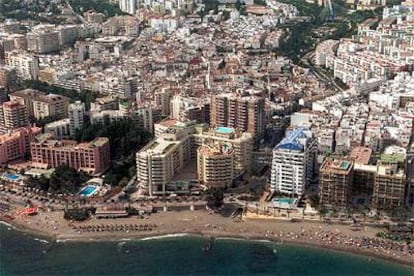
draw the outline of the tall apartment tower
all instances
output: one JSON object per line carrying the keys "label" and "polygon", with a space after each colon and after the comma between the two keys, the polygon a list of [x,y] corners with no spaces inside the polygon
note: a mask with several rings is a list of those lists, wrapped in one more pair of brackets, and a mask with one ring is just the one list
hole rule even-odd
{"label": "tall apartment tower", "polygon": [[3,130],[9,130],[29,125],[28,115],[27,114],[27,110],[25,106],[17,102],[10,101],[3,103],[0,107],[0,128]]}
{"label": "tall apartment tower", "polygon": [[70,135],[75,135],[76,131],[82,129],[84,124],[85,106],[85,104],[80,101],[77,101],[74,103],[69,104],[68,109],[68,115],[70,122]]}
{"label": "tall apartment tower", "polygon": [[378,210],[385,210],[387,211],[398,210],[398,208],[404,206],[406,190],[406,176],[403,169],[399,167],[397,163],[391,163],[379,161],[377,163],[377,171],[375,175],[374,183],[373,188],[373,193],[371,203],[372,207]]}
{"label": "tall apartment tower", "polygon": [[325,206],[334,207],[339,207],[346,208],[351,196],[352,185],[354,168],[353,167],[353,161],[346,160],[342,159],[338,159],[326,158],[323,163],[320,169],[319,179],[320,197],[320,203]]}
{"label": "tall apartment tower", "polygon": [[231,144],[221,143],[214,143],[216,144],[210,143],[212,144],[204,144],[198,148],[197,153],[197,171],[199,183],[209,187],[229,187],[232,183],[234,179],[234,154],[233,149]]}
{"label": "tall apartment tower", "polygon": [[170,104],[171,98],[171,94],[168,90],[164,89],[162,91],[155,94],[155,105],[160,108],[161,112],[161,115],[164,117],[170,116],[171,108],[171,102]]}
{"label": "tall apartment tower", "polygon": [[121,11],[125,13],[127,13],[133,15],[135,14],[137,6],[139,0],[119,0],[119,6]]}
{"label": "tall apartment tower", "polygon": [[270,189],[287,195],[299,197],[304,194],[306,188],[314,177],[317,151],[317,141],[310,130],[303,128],[297,128],[287,133],[285,137],[273,150],[273,154]]}
{"label": "tall apartment tower", "polygon": [[217,95],[213,95],[211,99],[210,114],[211,127],[231,127],[242,131],[251,133],[255,138],[257,140],[263,136],[265,128],[265,116],[264,99],[257,96],[242,96],[234,94],[221,94]]}

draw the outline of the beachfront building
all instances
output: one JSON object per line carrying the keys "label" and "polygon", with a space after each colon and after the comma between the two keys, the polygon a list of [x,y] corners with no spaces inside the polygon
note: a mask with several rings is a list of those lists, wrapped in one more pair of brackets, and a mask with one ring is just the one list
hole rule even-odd
{"label": "beachfront building", "polygon": [[346,208],[348,205],[350,199],[353,176],[353,162],[348,160],[342,159],[338,159],[326,158],[323,163],[320,169],[319,180],[320,198],[320,202],[323,206],[327,206],[333,208]]}
{"label": "beachfront building", "polygon": [[149,195],[166,194],[166,186],[172,179],[177,172],[182,169],[185,163],[190,160],[190,148],[189,144],[190,140],[188,135],[182,131],[171,130],[167,133],[164,133],[157,137],[138,152],[136,156],[137,172],[137,179],[141,187],[144,188]]}
{"label": "beachfront building", "polygon": [[296,129],[289,131],[283,140],[274,148],[273,153],[270,189],[273,192],[277,192],[292,196],[301,196],[305,193],[305,188],[309,185],[314,176],[317,151],[317,141],[310,130],[303,128],[296,128]]}
{"label": "beachfront building", "polygon": [[197,163],[198,177],[199,183],[208,187],[228,187],[232,184],[234,177],[234,154],[231,144],[222,143],[224,144],[216,143],[210,144],[205,144],[198,148],[197,153]]}
{"label": "beachfront building", "polygon": [[35,127],[24,127],[15,129],[7,133],[0,136],[0,165],[6,165],[13,161],[21,159],[22,161],[26,155],[30,153],[30,142],[33,138],[37,134],[41,133],[41,128]]}
{"label": "beachfront building", "polygon": [[64,165],[93,174],[98,174],[102,173],[109,168],[110,162],[110,150],[109,139],[105,137],[99,137],[90,142],[80,143],[70,140],[54,140],[52,134],[44,134],[36,136],[34,141],[31,142],[32,167],[37,168],[53,168]]}
{"label": "beachfront building", "polygon": [[[253,137],[250,133],[236,131],[232,128],[221,127],[210,130],[206,124],[195,124],[192,122],[176,122],[156,134],[156,138],[139,151],[136,156],[137,170],[137,179],[140,186],[146,190],[149,195],[157,195],[173,193],[167,189],[172,186],[172,179],[190,162],[198,162],[198,179],[203,183],[206,181],[212,185],[228,185],[236,178],[245,173],[250,171],[252,158]],[[207,147],[212,145],[221,146],[222,155],[214,157],[212,151],[208,152]],[[221,168],[220,174],[227,177],[222,179],[222,184],[218,184],[218,176],[213,173],[212,168]],[[228,152],[224,153],[224,146]]]}
{"label": "beachfront building", "polygon": [[396,211],[400,208],[404,206],[405,199],[406,185],[406,176],[404,170],[400,168],[397,162],[386,162],[382,160],[377,162],[377,169],[374,180],[373,190],[373,194],[371,204],[373,208],[382,211]]}

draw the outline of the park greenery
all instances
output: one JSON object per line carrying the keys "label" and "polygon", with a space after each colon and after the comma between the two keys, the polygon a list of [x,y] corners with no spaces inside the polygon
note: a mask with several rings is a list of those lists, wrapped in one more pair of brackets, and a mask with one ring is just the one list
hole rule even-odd
{"label": "park greenery", "polygon": [[[309,21],[286,26],[289,31],[288,37],[282,42],[280,47],[276,51],[276,53],[288,57],[296,63],[299,63],[301,58],[307,53],[315,48],[318,41],[322,41],[328,39],[338,39],[344,37],[350,37],[356,33],[357,25],[369,18],[378,16],[381,12],[380,10],[368,11],[356,11],[351,13],[347,13],[347,9],[344,7],[344,3],[340,1],[335,1],[333,5],[335,14],[337,17],[334,22],[327,20],[329,13],[326,8],[318,6],[317,4],[309,3],[303,0],[279,0],[281,2],[295,5],[298,8],[300,15],[309,17]],[[309,34],[321,27],[326,27],[336,29],[335,33],[323,35],[321,39]]]}
{"label": "park greenery", "polygon": [[224,195],[224,188],[216,187],[211,187],[206,191],[206,195],[207,205],[208,207],[213,209],[221,207],[223,205]]}
{"label": "park greenery", "polygon": [[86,173],[67,166],[59,166],[54,171],[49,178],[48,178],[43,175],[39,177],[33,176],[29,176],[27,183],[28,187],[39,189],[43,191],[50,192],[56,194],[74,194],[78,192],[80,188],[89,178],[89,177]]}
{"label": "park greenery", "polygon": [[73,8],[76,12],[81,13],[85,12],[89,10],[94,10],[98,12],[104,13],[107,17],[111,17],[117,15],[122,15],[123,13],[119,8],[117,1],[113,2],[111,2],[108,0],[69,0],[69,2]]}
{"label": "park greenery", "polygon": [[97,137],[108,137],[110,142],[110,147],[111,167],[105,175],[105,183],[112,185],[123,185],[127,183],[129,178],[133,177],[135,174],[135,153],[146,144],[149,142],[152,137],[151,133],[142,128],[131,118],[121,120],[112,122],[105,124],[100,123],[94,124],[86,123],[85,127],[77,132],[74,138],[79,142],[91,141]]}

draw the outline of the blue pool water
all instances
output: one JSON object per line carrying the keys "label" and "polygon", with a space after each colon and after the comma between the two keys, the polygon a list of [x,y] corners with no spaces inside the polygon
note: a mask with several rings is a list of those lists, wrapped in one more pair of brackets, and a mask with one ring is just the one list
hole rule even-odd
{"label": "blue pool water", "polygon": [[294,200],[295,199],[289,198],[276,198],[272,200],[277,203],[282,203],[293,204]]}
{"label": "blue pool water", "polygon": [[87,197],[92,196],[95,192],[96,194],[97,188],[97,187],[93,185],[89,185],[85,186],[80,192],[80,195],[83,196]]}
{"label": "blue pool water", "polygon": [[217,133],[218,132],[228,134],[233,132],[234,130],[233,128],[225,127],[218,127],[215,129]]}
{"label": "blue pool water", "polygon": [[7,179],[5,180],[14,181],[19,181],[17,180],[21,179],[21,175],[12,173],[4,173],[3,176],[3,178]]}

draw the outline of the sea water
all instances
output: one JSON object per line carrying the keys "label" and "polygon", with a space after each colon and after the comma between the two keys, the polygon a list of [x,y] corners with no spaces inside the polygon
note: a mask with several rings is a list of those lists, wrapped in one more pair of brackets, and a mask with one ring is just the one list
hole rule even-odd
{"label": "sea water", "polygon": [[414,270],[409,267],[373,258],[345,253],[341,253],[319,249],[288,245],[280,245],[270,242],[248,241],[229,239],[215,239],[211,251],[202,251],[208,239],[199,237],[187,236],[167,236],[162,239],[130,240],[124,240],[109,242],[52,242],[46,243],[43,238],[32,236],[12,229],[4,225],[0,225],[0,275],[136,275],[414,275]]}

